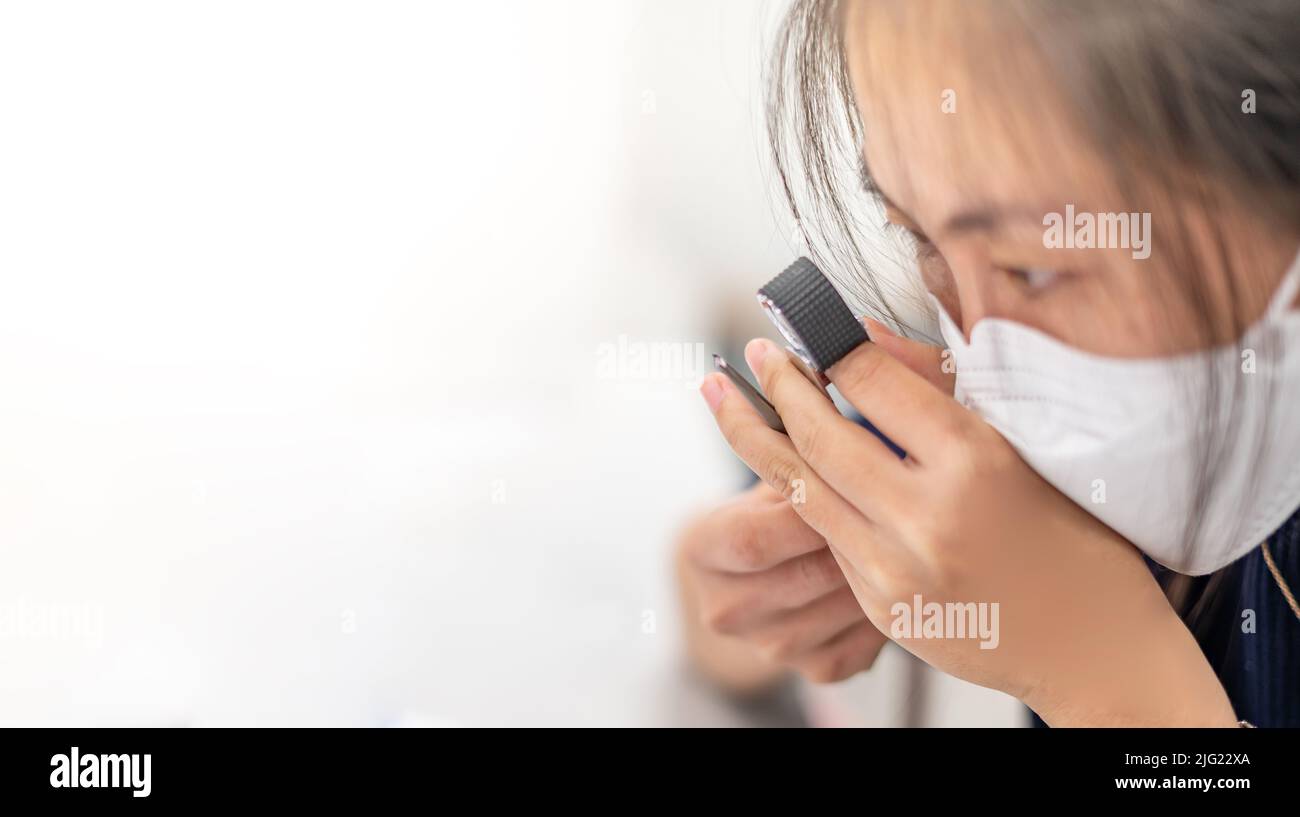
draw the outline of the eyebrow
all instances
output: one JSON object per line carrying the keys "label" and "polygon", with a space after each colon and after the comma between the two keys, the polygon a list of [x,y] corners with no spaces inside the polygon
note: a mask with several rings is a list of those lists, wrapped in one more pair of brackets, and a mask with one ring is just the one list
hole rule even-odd
{"label": "eyebrow", "polygon": [[984,205],[980,205],[953,214],[946,220],[942,229],[942,234],[972,232],[992,232],[1005,218],[1007,213],[1001,209]]}
{"label": "eyebrow", "polygon": [[[1014,208],[1010,209],[987,203],[980,203],[955,212],[945,220],[938,235],[948,235],[975,232],[991,233],[1007,220],[1026,220],[1041,224],[1044,214],[1049,210],[1035,211],[1031,208]],[[863,191],[876,198],[887,207],[895,210],[915,222],[914,218],[883,191],[871,173],[864,156],[859,151],[859,174]]]}
{"label": "eyebrow", "polygon": [[909,220],[914,221],[906,211],[890,198],[880,187],[871,173],[864,157],[859,153],[859,172],[861,187],[864,193],[878,200],[887,209],[891,208],[907,216]]}
{"label": "eyebrow", "polygon": [[883,191],[877,183],[860,148],[858,154],[859,164],[858,169],[860,182],[862,190],[869,195],[879,198],[886,203],[896,206]]}

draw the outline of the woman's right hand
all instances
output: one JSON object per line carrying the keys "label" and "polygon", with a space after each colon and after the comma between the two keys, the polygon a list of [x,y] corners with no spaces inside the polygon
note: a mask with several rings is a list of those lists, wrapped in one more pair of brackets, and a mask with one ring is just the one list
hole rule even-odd
{"label": "woman's right hand", "polygon": [[698,665],[715,680],[739,690],[755,688],[779,675],[784,666],[817,683],[842,680],[869,668],[887,639],[867,619],[823,538],[805,524],[786,499],[762,483],[736,499],[696,519],[683,533],[677,545],[677,564],[683,592],[689,648]]}

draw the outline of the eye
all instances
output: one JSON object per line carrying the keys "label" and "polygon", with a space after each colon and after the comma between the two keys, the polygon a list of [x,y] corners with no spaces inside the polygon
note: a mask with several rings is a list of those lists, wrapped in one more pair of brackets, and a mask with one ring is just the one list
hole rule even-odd
{"label": "eye", "polygon": [[1010,274],[1021,281],[1031,290],[1038,291],[1048,288],[1059,280],[1063,273],[1058,270],[1050,268],[1032,267],[1028,268],[1012,268],[1005,270]]}

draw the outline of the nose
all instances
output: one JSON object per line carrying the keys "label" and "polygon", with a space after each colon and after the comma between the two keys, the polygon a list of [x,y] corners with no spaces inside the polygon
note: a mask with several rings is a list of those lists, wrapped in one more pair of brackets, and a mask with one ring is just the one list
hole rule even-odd
{"label": "nose", "polygon": [[939,288],[932,290],[955,324],[960,328],[965,339],[969,341],[972,329],[980,320],[989,315],[991,301],[989,287],[989,276],[977,270],[952,267],[946,281]]}
{"label": "nose", "polygon": [[927,289],[944,305],[944,310],[962,332],[967,341],[971,341],[971,329],[989,314],[988,280],[986,276],[977,276],[974,272],[964,273],[955,270],[939,280],[926,280]]}

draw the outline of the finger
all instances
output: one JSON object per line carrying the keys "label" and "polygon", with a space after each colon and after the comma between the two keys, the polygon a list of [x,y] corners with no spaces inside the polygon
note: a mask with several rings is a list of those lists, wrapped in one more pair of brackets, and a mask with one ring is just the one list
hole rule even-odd
{"label": "finger", "polygon": [[954,440],[964,435],[973,423],[971,416],[948,395],[942,393],[923,377],[895,358],[875,343],[867,342],[860,345],[829,369],[827,374],[844,398],[886,435],[908,452],[909,457],[924,465],[927,459],[938,457]]}
{"label": "finger", "polygon": [[882,567],[888,559],[906,558],[907,554],[888,544],[872,522],[836,492],[800,458],[789,437],[770,428],[726,377],[712,373],[704,379],[701,389],[724,436],[733,450],[762,479],[788,498],[802,519],[822,536],[846,573],[850,565],[858,579],[855,590],[863,604],[870,603],[873,591],[870,582],[872,577],[883,575]]}
{"label": "finger", "polygon": [[932,384],[944,394],[952,395],[955,387],[955,369],[951,364],[951,354],[939,347],[917,341],[895,334],[884,323],[868,317],[865,321],[870,338],[881,348]]}
{"label": "finger", "polygon": [[763,389],[780,414],[788,436],[800,456],[835,490],[869,518],[886,508],[899,508],[909,499],[905,490],[913,477],[911,470],[874,434],[841,415],[799,371],[784,352],[766,339],[757,339],[746,347],[746,357],[759,379]]}
{"label": "finger", "polygon": [[792,611],[813,603],[835,591],[848,588],[845,578],[830,551],[824,548],[820,551],[784,563],[771,570],[760,573],[741,574],[700,571],[698,580],[702,600],[701,611],[708,626],[725,634],[744,635],[773,622]]}
{"label": "finger", "polygon": [[768,427],[748,402],[722,374],[710,374],[704,378],[701,389],[720,429],[732,449],[759,477],[788,499],[802,519],[828,541],[870,542],[871,523],[825,483],[800,457],[789,437]]}
{"label": "finger", "polygon": [[802,607],[790,611],[755,629],[750,638],[765,659],[775,663],[786,663],[795,661],[832,640],[845,630],[864,622],[866,618],[851,590],[846,586]]}
{"label": "finger", "polygon": [[768,486],[763,485],[763,495],[745,497],[728,505],[706,518],[694,539],[689,553],[693,560],[702,567],[717,571],[741,573],[765,571],[781,563],[825,548],[825,539],[805,522],[788,502]]}
{"label": "finger", "polygon": [[844,680],[871,667],[887,639],[869,622],[864,622],[845,631],[828,643],[799,659],[794,665],[801,675],[815,683],[831,683]]}

